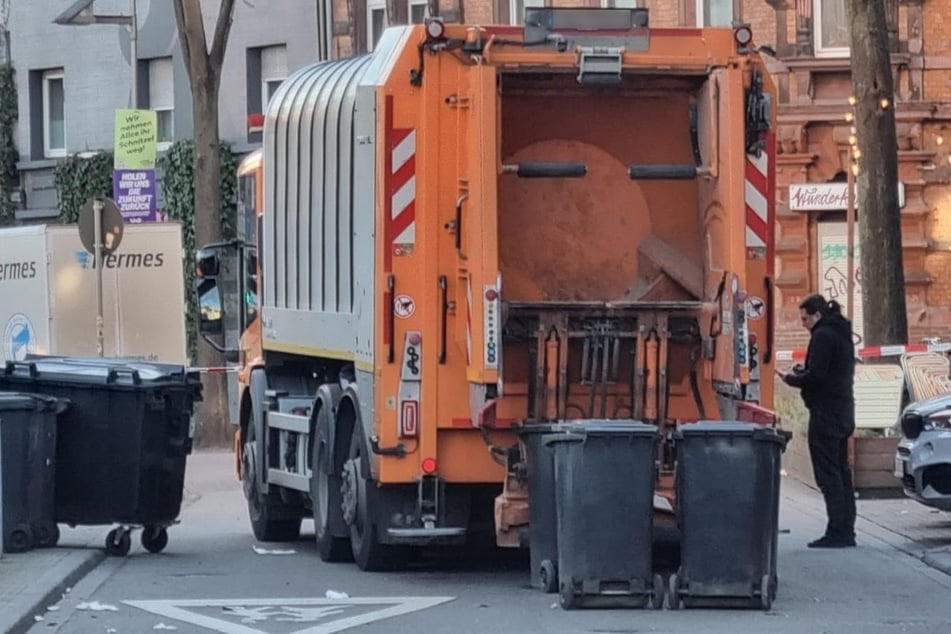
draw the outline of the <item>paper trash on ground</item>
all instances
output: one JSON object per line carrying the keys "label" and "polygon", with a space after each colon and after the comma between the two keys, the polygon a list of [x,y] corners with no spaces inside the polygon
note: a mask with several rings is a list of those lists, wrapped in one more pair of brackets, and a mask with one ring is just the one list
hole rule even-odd
{"label": "paper trash on ground", "polygon": [[270,550],[259,547],[255,545],[252,545],[252,548],[256,554],[263,555],[287,555],[296,554],[296,551],[292,549],[284,550]]}
{"label": "paper trash on ground", "polygon": [[76,610],[102,611],[118,611],[118,607],[106,604],[100,604],[97,600],[92,602],[83,602],[77,605]]}

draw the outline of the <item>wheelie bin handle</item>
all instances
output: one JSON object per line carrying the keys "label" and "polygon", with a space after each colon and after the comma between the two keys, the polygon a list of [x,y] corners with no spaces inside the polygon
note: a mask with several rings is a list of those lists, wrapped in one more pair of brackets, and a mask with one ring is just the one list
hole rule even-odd
{"label": "wheelie bin handle", "polygon": [[5,375],[10,376],[23,376],[24,374],[30,378],[36,378],[38,375],[38,371],[35,362],[29,362],[7,361],[5,367]]}
{"label": "wheelie bin handle", "polygon": [[107,384],[117,383],[119,378],[122,376],[127,376],[133,385],[137,385],[141,384],[141,379],[138,370],[127,368],[110,368],[107,377]]}

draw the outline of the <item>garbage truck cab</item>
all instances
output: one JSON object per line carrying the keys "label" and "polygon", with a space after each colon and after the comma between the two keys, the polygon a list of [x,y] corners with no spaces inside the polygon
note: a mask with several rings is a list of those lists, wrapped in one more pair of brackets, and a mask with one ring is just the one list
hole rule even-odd
{"label": "garbage truck cab", "polygon": [[[526,8],[525,27],[444,24],[441,20],[387,29],[371,55],[310,65],[288,77],[269,104],[263,135],[263,215],[257,248],[261,356],[245,353],[236,443],[254,533],[261,540],[293,539],[305,514],[314,516],[319,554],[328,561],[353,557],[363,570],[399,566],[408,548],[461,544],[480,533],[494,534],[498,545],[523,546],[528,520],[524,449],[515,432],[538,422],[593,420],[641,420],[662,429],[657,506],[673,509],[673,428],[679,421],[772,417],[774,89],[748,28],[650,28],[646,9],[564,9]],[[211,245],[199,260],[199,301],[222,304],[200,326],[207,335],[233,317],[225,307],[232,290],[217,264],[227,246]]]}

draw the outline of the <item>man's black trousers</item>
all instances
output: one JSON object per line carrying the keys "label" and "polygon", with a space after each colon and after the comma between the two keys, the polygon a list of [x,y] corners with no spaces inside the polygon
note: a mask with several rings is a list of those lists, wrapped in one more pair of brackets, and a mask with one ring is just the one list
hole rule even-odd
{"label": "man's black trousers", "polygon": [[843,539],[854,538],[854,529],[856,510],[852,474],[848,464],[848,438],[839,438],[821,433],[814,424],[810,424],[808,439],[810,454],[816,483],[823,495],[826,505],[828,520],[826,536]]}

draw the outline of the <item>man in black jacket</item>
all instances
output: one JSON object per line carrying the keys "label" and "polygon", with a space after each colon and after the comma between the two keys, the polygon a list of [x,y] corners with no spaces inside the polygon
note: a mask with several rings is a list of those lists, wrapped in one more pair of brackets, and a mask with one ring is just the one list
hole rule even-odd
{"label": "man in black jacket", "polygon": [[811,295],[799,304],[801,322],[811,333],[804,367],[796,365],[791,373],[783,375],[784,383],[801,389],[801,396],[809,412],[808,444],[816,482],[824,497],[828,518],[827,530],[824,536],[808,544],[812,548],[838,548],[856,546],[854,528],[856,513],[852,474],[848,462],[848,445],[855,428],[854,396],[853,392],[855,357],[851,323],[842,316],[839,304],[833,300],[828,302],[820,295]]}

